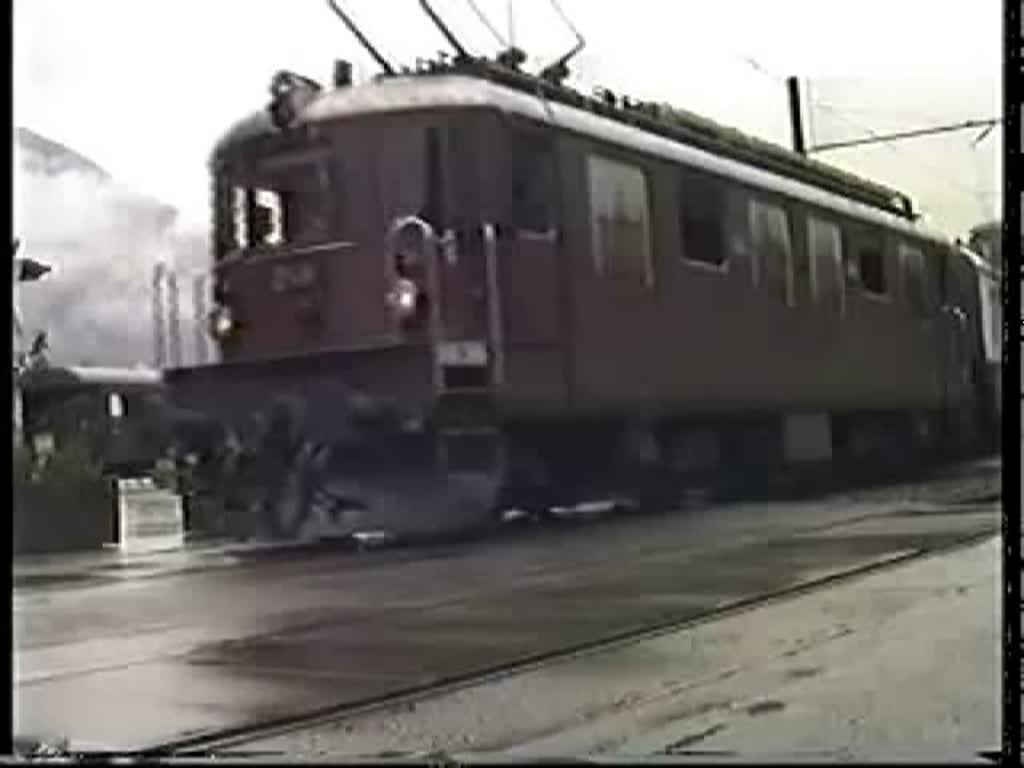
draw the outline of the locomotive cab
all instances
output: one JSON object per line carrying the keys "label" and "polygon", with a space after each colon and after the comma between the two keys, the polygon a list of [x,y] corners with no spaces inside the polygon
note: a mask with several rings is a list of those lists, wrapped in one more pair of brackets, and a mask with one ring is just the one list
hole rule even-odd
{"label": "locomotive cab", "polygon": [[[407,401],[415,382],[421,390],[415,398],[424,406],[444,389],[470,386],[516,397],[508,385],[509,354],[550,355],[560,330],[556,215],[557,203],[554,141],[549,132],[522,119],[471,104],[418,107],[409,98],[419,83],[396,81],[333,91],[308,107],[305,121],[282,130],[273,128],[265,118],[252,119],[229,133],[217,148],[212,164],[215,194],[214,305],[209,324],[225,363],[254,363],[314,354],[344,353],[397,360],[409,368],[401,390],[388,393]],[[536,312],[506,315],[502,308],[506,303],[531,305]],[[529,399],[530,390],[551,385],[523,380],[517,395]],[[374,392],[388,384],[374,379]],[[527,359],[518,368],[536,367]]]}
{"label": "locomotive cab", "polygon": [[[285,126],[264,112],[235,126],[216,147],[211,163],[214,214],[213,309],[208,322],[220,352],[220,365],[169,373],[174,395],[183,405],[217,413],[231,423],[241,423],[278,393],[302,402],[301,431],[312,442],[336,447],[334,455],[380,474],[372,481],[363,476],[343,491],[345,497],[397,498],[393,490],[419,472],[418,496],[438,498],[437,505],[490,512],[502,465],[499,406],[542,402],[553,409],[566,402],[561,263],[558,258],[556,145],[549,129],[479,101],[480,84],[439,77],[430,100],[422,98],[422,76],[336,89],[316,96]],[[352,403],[362,397],[395,414],[382,450],[344,448],[353,433]],[[396,456],[408,458],[400,479],[389,474]],[[385,502],[399,516],[400,501]]]}
{"label": "locomotive cab", "polygon": [[[175,397],[236,423],[283,392],[301,403],[303,440],[333,450],[339,495],[375,510],[377,524],[424,530],[451,529],[486,517],[503,496],[612,494],[633,482],[656,489],[695,468],[731,477],[729,469],[871,460],[883,433],[897,434],[908,455],[929,454],[933,421],[960,435],[975,396],[970,382],[975,304],[959,291],[969,283],[945,240],[918,224],[887,190],[677,114],[631,104],[620,107],[472,61],[325,91],[302,85],[285,103],[236,125],[214,150],[214,330],[223,364],[168,374]],[[360,425],[367,401],[388,417],[376,443]],[[572,468],[586,455],[586,477]]]}

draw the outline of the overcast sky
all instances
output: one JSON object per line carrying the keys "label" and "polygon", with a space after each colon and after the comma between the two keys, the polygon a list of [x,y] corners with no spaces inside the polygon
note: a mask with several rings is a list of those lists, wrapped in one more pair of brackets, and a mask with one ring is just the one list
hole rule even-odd
{"label": "overcast sky", "polygon": [[[576,64],[577,83],[588,89],[598,82],[643,97],[664,100],[783,144],[790,141],[785,93],[780,77],[792,74],[811,79],[815,136],[819,141],[1001,114],[1001,0],[770,0],[628,0],[562,0],[562,6],[588,39],[588,48]],[[334,57],[351,58],[365,77],[375,68],[321,0],[14,0],[14,121],[65,143],[96,160],[120,180],[180,207],[185,221],[204,228],[208,223],[206,160],[214,140],[233,120],[267,103],[270,76],[283,67],[327,81]],[[935,224],[956,234],[998,210],[1000,129],[972,149],[972,131],[874,149],[822,154],[831,161],[901,186],[920,200]],[[418,10],[416,0],[350,0],[345,4],[392,60],[406,63],[444,48],[443,41]],[[514,37],[538,61],[549,60],[571,45],[572,38],[546,0],[514,0]],[[490,54],[498,45],[463,0],[434,0],[468,46]],[[476,0],[504,35],[509,29],[508,0]]]}

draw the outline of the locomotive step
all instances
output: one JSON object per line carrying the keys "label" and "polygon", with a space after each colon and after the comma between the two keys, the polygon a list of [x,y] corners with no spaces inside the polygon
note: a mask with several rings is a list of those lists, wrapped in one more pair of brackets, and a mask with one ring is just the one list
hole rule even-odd
{"label": "locomotive step", "polygon": [[440,436],[449,437],[484,436],[497,436],[501,434],[501,430],[496,429],[492,427],[453,427],[449,428],[440,428]]}

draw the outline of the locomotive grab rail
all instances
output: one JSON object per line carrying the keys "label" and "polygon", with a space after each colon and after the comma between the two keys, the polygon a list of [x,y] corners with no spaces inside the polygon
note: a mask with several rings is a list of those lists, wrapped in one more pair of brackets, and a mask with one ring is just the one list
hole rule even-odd
{"label": "locomotive grab rail", "polygon": [[[436,349],[442,340],[442,323],[439,266],[441,240],[431,225],[418,216],[410,215],[396,218],[389,225],[386,242],[393,269],[397,268],[397,238],[405,229],[414,228],[419,231],[422,243],[429,246],[430,252],[422,255],[427,267],[430,297],[430,328],[432,344],[436,347],[434,367],[435,383],[440,389],[443,385],[443,370],[437,358]],[[492,373],[494,384],[502,384],[505,378],[505,363],[498,267],[497,239],[496,228],[493,223],[485,222],[482,227],[487,288],[487,298],[488,338],[493,368]]]}
{"label": "locomotive grab rail", "polygon": [[[399,235],[408,228],[414,228],[420,232],[421,256],[427,269],[428,281],[429,334],[433,351],[433,370],[435,387],[440,391],[444,382],[443,371],[437,352],[442,337],[441,296],[438,258],[439,252],[439,240],[432,226],[420,217],[413,215],[407,215],[394,218],[388,228],[386,239],[386,247],[391,260],[392,270],[397,271],[397,255],[396,242]],[[422,253],[424,247],[429,247],[429,253]]]}
{"label": "locomotive grab rail", "polygon": [[395,238],[406,228],[413,226],[420,230],[421,235],[424,239],[433,241],[437,239],[436,233],[431,225],[420,217],[413,215],[407,215],[394,218],[388,229],[387,238],[387,242],[389,249],[393,250]]}
{"label": "locomotive grab rail", "polygon": [[487,287],[488,334],[491,347],[491,358],[493,369],[493,382],[500,385],[504,383],[505,375],[505,365],[502,326],[502,314],[499,287],[496,231],[494,225],[488,222],[483,224],[483,230]]}

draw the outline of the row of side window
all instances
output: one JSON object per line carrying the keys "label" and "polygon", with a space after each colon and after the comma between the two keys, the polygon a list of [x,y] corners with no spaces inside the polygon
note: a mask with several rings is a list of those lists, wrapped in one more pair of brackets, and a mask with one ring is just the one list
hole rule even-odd
{"label": "row of side window", "polygon": [[[787,306],[796,306],[796,275],[806,276],[812,302],[830,307],[840,315],[845,314],[847,277],[857,281],[865,294],[884,297],[892,292],[886,270],[885,239],[880,232],[862,232],[855,238],[846,238],[840,223],[809,213],[806,220],[806,252],[793,248],[793,227],[789,211],[783,205],[754,197],[746,201],[746,224],[752,285],[772,292]],[[628,278],[654,284],[648,174],[638,166],[591,154],[587,160],[592,243],[596,269],[602,276]],[[735,248],[726,238],[728,201],[725,185],[687,172],[679,185],[679,228],[683,261],[722,273],[729,269],[729,252]],[[916,315],[928,312],[928,293],[923,249],[907,242],[899,242],[897,253],[901,293]],[[851,240],[853,253],[845,253]]]}

